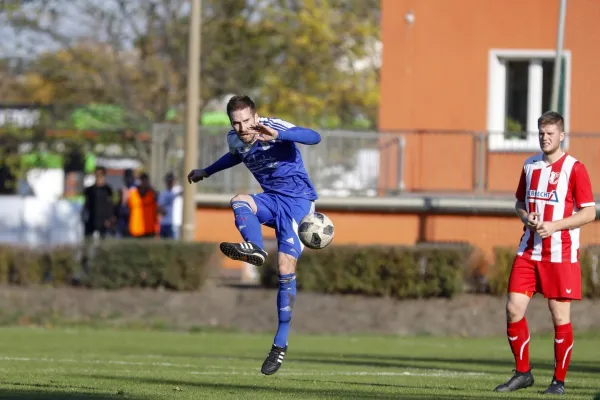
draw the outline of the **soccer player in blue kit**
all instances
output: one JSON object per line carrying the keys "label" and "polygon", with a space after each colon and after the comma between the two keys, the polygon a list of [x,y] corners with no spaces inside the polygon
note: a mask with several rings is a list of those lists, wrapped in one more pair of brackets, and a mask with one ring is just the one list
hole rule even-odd
{"label": "soccer player in blue kit", "polygon": [[240,243],[225,242],[220,244],[221,251],[231,259],[244,261],[260,267],[265,261],[268,253],[264,250],[261,224],[275,229],[278,246],[279,288],[277,296],[278,327],[271,350],[261,368],[262,374],[269,375],[277,372],[287,351],[289,329],[296,296],[296,263],[304,248],[298,236],[298,225],[303,217],[314,211],[314,202],[317,198],[317,194],[305,168],[300,152],[295,143],[314,145],[321,141],[320,134],[313,130],[296,126],[280,119],[258,117],[254,101],[249,96],[233,96],[227,103],[227,112],[233,129],[226,135],[230,151],[205,169],[194,169],[188,175],[189,183],[196,182],[243,162],[260,184],[263,192],[256,194],[237,194],[231,201],[236,226],[244,240]]}

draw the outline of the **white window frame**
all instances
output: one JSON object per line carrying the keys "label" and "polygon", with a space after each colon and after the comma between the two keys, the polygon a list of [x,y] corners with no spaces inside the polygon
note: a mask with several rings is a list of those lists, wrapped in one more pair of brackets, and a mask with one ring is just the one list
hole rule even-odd
{"label": "white window frame", "polygon": [[[543,73],[541,61],[554,60],[556,55],[556,50],[506,49],[490,49],[489,53],[488,76],[487,121],[487,130],[489,134],[488,147],[489,151],[518,152],[526,152],[539,151],[537,120],[542,113],[542,77]],[[528,91],[528,114],[526,131],[528,132],[527,139],[508,139],[504,137],[505,128],[506,86],[506,61],[516,61],[519,60],[531,60],[529,71],[530,76]],[[564,93],[564,108],[565,132],[569,133],[570,119],[571,77],[571,50],[563,50],[563,56],[565,60]],[[563,143],[565,149],[568,149],[568,134]]]}

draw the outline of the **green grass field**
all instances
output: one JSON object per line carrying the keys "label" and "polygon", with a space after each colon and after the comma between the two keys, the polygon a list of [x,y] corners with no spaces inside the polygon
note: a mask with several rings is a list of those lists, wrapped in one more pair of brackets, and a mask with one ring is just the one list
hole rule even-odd
{"label": "green grass field", "polygon": [[[277,375],[266,377],[258,372],[271,343],[271,336],[224,333],[187,333],[76,329],[2,328],[0,332],[0,399],[10,399],[323,399],[448,399],[545,398],[537,393],[547,387],[552,374],[552,336],[532,336],[531,350],[536,380],[534,387],[513,394],[497,394],[490,391],[510,376],[513,367],[512,358],[505,338],[479,339],[418,337],[410,338],[359,336],[346,337],[293,335],[284,365]],[[567,379],[567,399],[592,399],[600,390],[600,336],[576,337],[570,373]]]}

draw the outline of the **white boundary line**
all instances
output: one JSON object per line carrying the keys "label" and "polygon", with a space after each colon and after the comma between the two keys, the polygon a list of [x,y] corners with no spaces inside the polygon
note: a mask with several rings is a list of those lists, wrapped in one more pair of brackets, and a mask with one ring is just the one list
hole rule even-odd
{"label": "white boundary line", "polygon": [[[487,374],[485,373],[469,372],[459,372],[443,370],[431,370],[431,372],[411,372],[407,371],[399,372],[382,372],[354,371],[317,371],[294,370],[290,371],[279,371],[277,375],[288,376],[372,376],[383,376],[398,377],[402,376],[421,377],[454,377],[477,376],[482,376]],[[230,371],[193,371],[189,373],[195,375],[212,375],[216,376],[225,375],[256,375],[258,372]]]}
{"label": "white boundary line", "polygon": [[[314,370],[296,369],[278,372],[278,375],[291,376],[389,376],[393,377],[398,376],[427,377],[451,377],[482,376],[488,374],[481,372],[457,371],[453,371],[441,369],[429,369],[413,368],[412,371],[325,371]],[[105,365],[146,366],[161,367],[198,368],[198,365],[188,364],[179,364],[164,362],[140,362],[117,360],[83,360],[60,358],[40,358],[22,357],[0,356],[0,361],[37,362],[60,363],[73,363]],[[205,375],[209,376],[258,375],[257,371],[250,371],[246,368],[241,368],[222,366],[206,366],[206,371],[189,371],[188,374],[195,375]]]}
{"label": "white boundary line", "polygon": [[67,363],[97,364],[109,364],[126,365],[149,366],[170,367],[193,368],[197,368],[199,365],[187,364],[176,364],[165,362],[138,362],[114,360],[106,360],[66,359],[44,358],[14,357],[6,356],[0,356],[0,361],[10,361],[33,362]]}

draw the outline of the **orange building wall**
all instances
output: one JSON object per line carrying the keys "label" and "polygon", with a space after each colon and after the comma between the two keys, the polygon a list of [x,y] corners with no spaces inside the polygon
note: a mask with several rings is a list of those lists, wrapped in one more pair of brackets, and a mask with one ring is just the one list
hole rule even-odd
{"label": "orange building wall", "polygon": [[[521,169],[526,158],[533,154],[529,152],[487,152],[482,157],[478,148],[479,144],[470,133],[430,133],[405,133],[405,147],[402,158],[405,189],[409,191],[428,191],[471,192],[476,189],[479,178],[478,166],[481,159],[484,166],[483,177],[486,192],[512,194],[516,189]],[[594,191],[600,193],[600,135],[594,136],[575,134],[570,135],[568,152],[583,163],[589,172]],[[396,145],[386,147],[380,154],[383,161],[380,167],[379,185],[383,188],[397,188],[398,153]]]}
{"label": "orange building wall", "polygon": [[[496,216],[428,215],[364,212],[343,212],[326,210],[325,212],[335,224],[335,236],[333,244],[339,245],[344,244],[370,245],[374,244],[397,245],[415,245],[418,241],[445,242],[467,242],[481,249],[491,262],[493,248],[499,246],[516,247],[522,233],[522,226],[516,216]],[[234,224],[232,210],[220,208],[204,208],[198,207],[196,217],[196,231],[195,240],[203,242],[239,241],[241,237]],[[582,247],[591,244],[600,244],[600,220],[582,228]],[[241,263],[222,257],[222,265],[227,268],[239,268]],[[274,239],[274,232],[271,228],[262,227],[265,239]]]}
{"label": "orange building wall", "polygon": [[[488,59],[490,49],[554,49],[556,42],[559,1],[555,0],[464,0],[442,1],[412,0],[382,0],[382,34],[383,50],[380,91],[381,96],[379,130],[389,132],[404,130],[456,130],[485,131],[487,123]],[[578,0],[567,3],[565,46],[572,54],[570,121],[570,132],[600,132],[600,120],[596,116],[596,93],[600,92],[600,54],[590,38],[600,38],[600,0]],[[472,190],[475,173],[473,160],[478,156],[473,150],[476,143],[472,137],[450,133],[433,134],[407,134],[403,164],[406,190]],[[490,153],[486,159],[488,191],[513,192],[522,163],[529,153]],[[568,151],[588,165],[594,187],[600,187],[600,163],[595,155],[600,147],[600,137],[572,140]],[[395,187],[395,181],[391,172],[379,180],[384,187]],[[404,17],[411,9],[416,19],[412,25],[407,24]],[[384,165],[395,165],[395,161],[387,161]]]}

